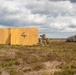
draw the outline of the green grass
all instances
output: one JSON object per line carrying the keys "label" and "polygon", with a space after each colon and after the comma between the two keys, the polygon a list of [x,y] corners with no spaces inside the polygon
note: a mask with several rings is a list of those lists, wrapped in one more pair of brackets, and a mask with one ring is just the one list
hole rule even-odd
{"label": "green grass", "polygon": [[56,72],[52,75],[76,75],[76,70],[72,69],[67,69],[57,72]]}
{"label": "green grass", "polygon": [[23,75],[23,72],[17,71],[15,69],[11,69],[9,72],[10,75]]}
{"label": "green grass", "polygon": [[4,61],[1,63],[0,64],[1,67],[10,67],[15,65],[19,65],[20,63],[18,61],[14,60],[9,60],[11,61]]}

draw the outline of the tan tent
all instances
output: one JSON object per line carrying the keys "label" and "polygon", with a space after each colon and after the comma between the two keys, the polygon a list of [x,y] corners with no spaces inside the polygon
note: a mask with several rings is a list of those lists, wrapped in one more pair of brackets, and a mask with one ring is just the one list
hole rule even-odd
{"label": "tan tent", "polygon": [[15,44],[24,45],[31,45],[39,43],[38,42],[38,29],[36,28],[12,28],[11,31],[11,44]]}
{"label": "tan tent", "polygon": [[0,44],[5,44],[18,45],[34,45],[38,43],[38,29],[36,28],[11,28],[9,29],[0,29]]}
{"label": "tan tent", "polygon": [[4,28],[0,28],[0,44],[10,44],[10,38],[11,40],[10,35],[10,30],[11,29],[7,28],[2,29]]}

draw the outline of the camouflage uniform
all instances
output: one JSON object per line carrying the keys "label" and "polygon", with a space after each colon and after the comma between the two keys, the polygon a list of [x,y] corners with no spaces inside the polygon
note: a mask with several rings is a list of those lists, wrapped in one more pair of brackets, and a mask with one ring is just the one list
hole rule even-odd
{"label": "camouflage uniform", "polygon": [[41,45],[45,45],[49,44],[49,41],[45,34],[39,36],[42,38],[40,39],[39,42]]}

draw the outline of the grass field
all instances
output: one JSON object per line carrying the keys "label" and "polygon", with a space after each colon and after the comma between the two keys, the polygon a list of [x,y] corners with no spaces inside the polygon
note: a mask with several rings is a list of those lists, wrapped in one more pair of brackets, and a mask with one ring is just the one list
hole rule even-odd
{"label": "grass field", "polygon": [[16,46],[12,45],[0,45],[0,75],[76,75],[76,43],[74,42],[65,42],[65,40],[53,40],[51,41],[50,39],[50,44],[45,46],[22,46],[14,45]]}

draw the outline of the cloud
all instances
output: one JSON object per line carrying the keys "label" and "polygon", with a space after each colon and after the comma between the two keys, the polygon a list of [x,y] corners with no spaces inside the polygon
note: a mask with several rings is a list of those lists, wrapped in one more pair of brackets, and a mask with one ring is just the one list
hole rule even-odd
{"label": "cloud", "polygon": [[[50,33],[55,34],[53,33],[60,35],[60,32],[66,33],[70,32],[71,33],[76,32],[76,6],[75,2],[74,4],[75,0],[0,0],[0,27],[3,27],[1,26],[6,27],[37,27],[39,28],[39,32],[40,34],[43,33],[47,33],[49,35]],[[66,36],[65,34],[64,38]]]}
{"label": "cloud", "polygon": [[70,0],[73,4],[74,2],[75,4],[76,0]]}

